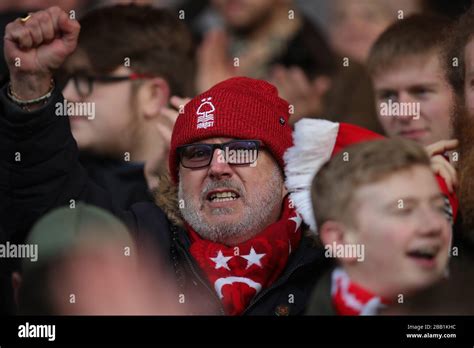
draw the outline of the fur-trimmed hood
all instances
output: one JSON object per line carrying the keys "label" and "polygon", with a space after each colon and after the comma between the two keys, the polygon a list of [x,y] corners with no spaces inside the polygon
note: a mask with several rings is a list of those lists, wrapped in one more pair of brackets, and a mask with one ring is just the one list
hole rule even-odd
{"label": "fur-trimmed hood", "polygon": [[184,221],[181,214],[179,207],[178,194],[178,186],[172,182],[171,178],[168,173],[160,176],[159,183],[156,188],[151,191],[153,198],[154,203],[161,208],[171,222],[176,225],[182,227],[184,226]]}

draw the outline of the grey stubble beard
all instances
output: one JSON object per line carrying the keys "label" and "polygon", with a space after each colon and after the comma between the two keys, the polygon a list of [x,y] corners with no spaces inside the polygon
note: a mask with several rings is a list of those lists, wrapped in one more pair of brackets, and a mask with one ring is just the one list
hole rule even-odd
{"label": "grey stubble beard", "polygon": [[[242,184],[229,179],[210,181],[203,189],[199,198],[199,204],[194,200],[184,191],[181,178],[179,179],[178,196],[179,202],[184,202],[184,206],[180,209],[183,219],[199,234],[201,238],[226,245],[234,245],[249,239],[253,237],[263,230],[268,224],[269,217],[277,204],[281,207],[282,199],[281,195],[283,183],[282,173],[276,167],[270,178],[261,189],[251,192],[247,192]],[[210,224],[205,217],[202,211],[207,192],[216,188],[227,188],[232,189],[238,192],[244,205],[243,215],[241,219],[233,223],[225,222]],[[234,209],[230,208],[217,208],[212,210],[212,215],[228,215],[232,214]]]}

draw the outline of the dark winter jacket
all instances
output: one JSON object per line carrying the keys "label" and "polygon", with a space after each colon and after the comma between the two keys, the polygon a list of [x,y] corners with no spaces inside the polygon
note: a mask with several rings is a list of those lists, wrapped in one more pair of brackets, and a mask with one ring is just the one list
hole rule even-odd
{"label": "dark winter jacket", "polygon": [[152,197],[149,192],[146,180],[144,174],[144,164],[142,163],[121,161],[88,154],[81,152],[79,159],[81,164],[85,168],[90,179],[106,190],[116,204],[123,209],[127,209],[134,203],[145,201],[152,201]]}
{"label": "dark winter jacket", "polygon": [[[0,217],[6,230],[10,232],[9,239],[22,241],[35,221],[53,208],[64,205],[70,205],[72,201],[83,201],[96,205],[112,212],[125,222],[136,239],[139,245],[153,245],[170,271],[174,272],[176,281],[188,303],[195,304],[196,314],[206,314],[223,313],[220,302],[216,295],[212,285],[208,283],[189,252],[190,242],[186,232],[177,225],[177,215],[172,213],[164,214],[174,205],[162,197],[158,199],[164,205],[163,209],[150,202],[133,204],[127,211],[122,209],[106,190],[88,178],[87,172],[79,162],[77,146],[71,134],[67,117],[55,116],[55,104],[64,100],[58,89],[53,94],[49,102],[42,108],[29,113],[24,111],[9,100],[4,86],[0,93],[0,183]],[[325,264],[324,251],[313,247],[313,240],[305,236],[298,248],[292,255],[285,270],[270,288],[262,290],[251,303],[244,314],[261,315],[286,315],[303,314],[311,291]]]}
{"label": "dark winter jacket", "polygon": [[308,315],[337,315],[336,311],[332,303],[331,292],[331,277],[333,269],[331,268],[325,272],[317,283],[313,291],[309,301],[308,306],[306,313]]}

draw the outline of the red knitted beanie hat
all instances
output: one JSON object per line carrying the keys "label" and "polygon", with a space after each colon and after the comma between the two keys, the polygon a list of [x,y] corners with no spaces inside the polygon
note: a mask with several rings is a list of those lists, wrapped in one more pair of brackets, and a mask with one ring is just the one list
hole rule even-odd
{"label": "red knitted beanie hat", "polygon": [[209,138],[218,137],[241,139],[254,139],[261,140],[270,151],[283,170],[284,165],[283,154],[292,144],[292,129],[288,122],[289,118],[289,104],[279,96],[276,87],[264,81],[243,77],[234,77],[217,84],[207,91],[193,98],[184,108],[184,113],[177,118],[173,131],[169,156],[169,171],[174,182],[178,183],[178,168],[177,147],[183,145],[202,141]]}

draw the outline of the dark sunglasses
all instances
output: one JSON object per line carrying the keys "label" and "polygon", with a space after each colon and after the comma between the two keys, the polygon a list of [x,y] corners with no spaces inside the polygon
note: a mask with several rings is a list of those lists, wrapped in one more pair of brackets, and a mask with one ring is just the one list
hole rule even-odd
{"label": "dark sunglasses", "polygon": [[259,149],[264,147],[262,142],[259,140],[236,140],[225,143],[219,144],[210,144],[200,143],[183,145],[177,148],[177,152],[179,156],[180,162],[183,167],[195,169],[209,166],[211,162],[216,149],[220,149],[222,152],[220,155],[225,163],[236,165],[248,165],[252,164],[257,160]]}
{"label": "dark sunglasses", "polygon": [[125,76],[98,75],[91,75],[81,72],[77,72],[79,73],[74,73],[67,76],[67,80],[72,79],[75,88],[77,93],[83,98],[90,96],[92,94],[94,82],[107,83],[114,83],[131,80],[131,81],[136,80],[152,78],[153,76],[150,75],[133,73],[129,75]]}

